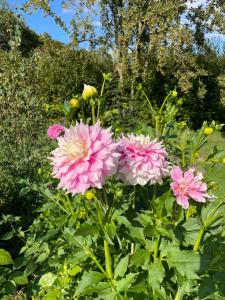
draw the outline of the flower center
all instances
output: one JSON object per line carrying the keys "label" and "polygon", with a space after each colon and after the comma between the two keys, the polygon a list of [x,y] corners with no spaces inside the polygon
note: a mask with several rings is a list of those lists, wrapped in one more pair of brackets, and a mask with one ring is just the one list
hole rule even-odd
{"label": "flower center", "polygon": [[74,141],[74,140],[71,142],[66,144],[65,147],[65,151],[67,152],[71,159],[75,159],[77,160],[84,157],[87,153],[87,149],[85,144],[83,141],[83,143],[79,141]]}

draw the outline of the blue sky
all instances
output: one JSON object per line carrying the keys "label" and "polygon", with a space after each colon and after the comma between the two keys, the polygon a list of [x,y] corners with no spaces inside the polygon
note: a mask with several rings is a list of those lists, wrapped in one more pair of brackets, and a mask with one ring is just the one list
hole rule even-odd
{"label": "blue sky", "polygon": [[[44,17],[43,13],[40,10],[30,15],[27,13],[20,12],[23,16],[26,23],[29,27],[38,33],[42,34],[46,32],[55,39],[59,40],[64,43],[69,43],[69,37],[67,33],[63,29],[59,27],[51,17]],[[62,9],[61,4],[61,0],[54,0],[52,4],[52,8],[56,15],[60,16],[65,23],[69,25],[70,21],[73,16],[73,11],[69,10]],[[225,41],[225,36],[217,33],[213,33],[208,35],[209,39],[220,47],[222,47]],[[14,9],[22,6],[25,0],[8,0],[10,7]],[[206,0],[195,0],[194,2],[188,1],[187,4],[188,8],[192,7],[196,7],[201,4],[204,5]],[[100,21],[96,19],[96,25]],[[97,33],[100,29],[98,26]],[[84,46],[87,47],[86,43]]]}
{"label": "blue sky", "polygon": [[[26,24],[32,29],[38,33],[42,35],[45,31],[46,32],[52,36],[53,38],[61,41],[64,43],[68,43],[69,41],[69,37],[62,28],[59,27],[51,17],[44,17],[43,13],[39,10],[31,15],[18,11],[22,14]],[[61,4],[60,6],[61,0],[54,0],[52,6],[52,8],[55,13],[62,18],[64,22],[65,22],[68,26],[72,16],[72,12],[69,10],[67,11],[62,9]],[[8,2],[11,8],[15,9],[17,7],[21,7],[22,5],[25,1],[23,0],[8,0]]]}

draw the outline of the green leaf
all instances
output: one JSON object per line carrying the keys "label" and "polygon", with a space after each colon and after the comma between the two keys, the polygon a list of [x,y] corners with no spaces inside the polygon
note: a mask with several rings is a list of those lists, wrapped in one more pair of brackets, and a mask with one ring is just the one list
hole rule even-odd
{"label": "green leaf", "polygon": [[64,108],[67,113],[70,113],[71,109],[71,107],[68,101],[65,100],[64,103]]}
{"label": "green leaf", "polygon": [[15,236],[15,231],[13,230],[9,232],[8,232],[3,235],[2,235],[0,239],[3,240],[9,240],[13,237]]}
{"label": "green leaf", "polygon": [[11,256],[9,252],[3,249],[0,249],[0,265],[4,265],[13,264],[13,261]]}
{"label": "green leaf", "polygon": [[45,288],[47,287],[51,287],[53,285],[57,278],[57,275],[54,274],[50,272],[47,273],[43,275],[42,276],[39,281],[39,285],[40,285]]}
{"label": "green leaf", "polygon": [[99,230],[97,226],[88,224],[87,223],[83,223],[85,224],[82,224],[76,232],[76,235],[86,236],[89,235],[95,235],[97,234]]}
{"label": "green leaf", "polygon": [[76,289],[75,296],[77,296],[81,294],[85,294],[85,290],[90,287],[102,280],[105,276],[104,274],[98,272],[92,271],[88,271],[90,272],[84,272],[84,273]]}
{"label": "green leaf", "polygon": [[55,299],[54,300],[58,299],[59,296],[60,298],[60,289],[54,288],[49,290],[48,290],[47,294],[42,298],[45,300],[51,300]]}
{"label": "green leaf", "polygon": [[131,285],[137,276],[137,274],[135,273],[129,273],[126,277],[117,282],[117,291],[120,292],[124,291],[129,289]]}
{"label": "green leaf", "polygon": [[138,267],[141,267],[143,269],[147,269],[147,267],[150,257],[150,252],[146,249],[136,249],[134,253],[131,257],[131,265]]}
{"label": "green leaf", "polygon": [[49,257],[49,252],[46,252],[42,253],[39,255],[37,261],[36,259],[37,264],[38,262],[41,263]]}
{"label": "green leaf", "polygon": [[74,276],[78,274],[82,269],[79,265],[76,265],[76,266],[69,270],[69,274],[70,276]]}
{"label": "green leaf", "polygon": [[17,285],[24,285],[28,284],[28,280],[26,275],[24,275],[24,273],[20,271],[17,271],[13,274],[12,279]]}
{"label": "green leaf", "polygon": [[126,273],[129,261],[129,255],[126,256],[120,260],[115,269],[114,276],[115,278],[119,277],[123,277],[125,274]]}
{"label": "green leaf", "polygon": [[149,269],[148,278],[148,282],[151,288],[154,290],[157,288],[159,288],[165,276],[165,271],[161,261],[159,259],[150,264]]}
{"label": "green leaf", "polygon": [[37,268],[37,266],[34,262],[30,261],[27,265],[24,271],[24,274],[28,276],[34,273],[34,272]]}
{"label": "green leaf", "polygon": [[5,291],[8,295],[12,295],[16,293],[16,284],[12,281],[7,281],[3,283],[3,287]]}
{"label": "green leaf", "polygon": [[187,245],[194,245],[198,234],[200,229],[202,228],[201,222],[199,218],[190,218],[183,224],[182,224],[181,228],[183,229],[183,233],[182,231],[186,244]]}
{"label": "green leaf", "polygon": [[167,258],[168,264],[170,268],[172,267],[176,269],[182,276],[186,276],[189,279],[197,279],[198,277],[199,276],[195,273],[200,269],[200,266],[201,258],[199,253],[189,250],[181,250],[173,248],[172,248],[168,250],[167,254]]}

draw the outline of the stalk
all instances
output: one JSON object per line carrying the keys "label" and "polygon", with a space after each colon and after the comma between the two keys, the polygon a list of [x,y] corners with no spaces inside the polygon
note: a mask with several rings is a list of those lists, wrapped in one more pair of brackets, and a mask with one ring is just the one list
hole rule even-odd
{"label": "stalk", "polygon": [[154,260],[156,260],[158,256],[159,242],[157,238],[154,242],[154,256],[153,254]]}
{"label": "stalk", "polygon": [[201,229],[200,230],[197,237],[196,242],[195,242],[193,250],[196,251],[198,251],[202,238],[205,231],[205,227],[204,227]]}
{"label": "stalk", "polygon": [[158,114],[160,115],[165,105],[165,104],[169,98],[171,94],[172,93],[169,93],[164,100],[159,110],[159,113]]}
{"label": "stalk", "polygon": [[148,97],[144,91],[142,91],[142,93],[145,97],[147,101],[152,115],[156,114],[155,113],[155,112],[151,103]]}
{"label": "stalk", "polygon": [[103,82],[101,89],[100,98],[98,101],[97,114],[97,119],[99,119],[100,110],[101,102],[104,90],[105,84],[105,79],[104,77]]}
{"label": "stalk", "polygon": [[161,135],[160,124],[159,118],[159,115],[158,114],[155,118],[155,126],[156,136],[158,139]]}
{"label": "stalk", "polygon": [[[94,103],[91,103],[92,112],[92,120],[93,126],[96,122],[95,112]],[[91,102],[93,101],[91,98]]]}
{"label": "stalk", "polygon": [[108,276],[109,279],[112,279],[113,277],[112,273],[111,258],[109,248],[108,241],[106,240],[104,240],[104,244],[105,258],[106,268],[106,272]]}

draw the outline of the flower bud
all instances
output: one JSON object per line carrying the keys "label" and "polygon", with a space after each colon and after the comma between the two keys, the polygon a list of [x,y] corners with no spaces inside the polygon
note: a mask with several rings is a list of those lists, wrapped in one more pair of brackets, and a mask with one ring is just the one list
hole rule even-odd
{"label": "flower bud", "polygon": [[112,78],[112,74],[110,73],[103,73],[103,77],[105,81],[111,82]]}
{"label": "flower bud", "polygon": [[199,158],[200,156],[199,152],[195,152],[195,158]]}
{"label": "flower bud", "polygon": [[171,93],[172,97],[177,97],[178,94],[176,90],[172,91],[172,95]]}
{"label": "flower bud", "polygon": [[209,127],[206,127],[204,130],[204,134],[207,135],[211,135],[213,132],[214,131],[213,128]]}
{"label": "flower bud", "polygon": [[73,108],[78,108],[80,103],[79,104],[79,99],[73,98],[69,101],[70,106]]}
{"label": "flower bud", "polygon": [[84,84],[84,87],[82,95],[83,99],[87,101],[91,99],[96,97],[98,93],[97,92],[96,88],[92,86]]}
{"label": "flower bud", "polygon": [[95,196],[93,192],[91,191],[87,191],[85,196],[87,200],[92,201],[93,200]]}
{"label": "flower bud", "polygon": [[222,160],[222,162],[225,166],[225,156]]}

